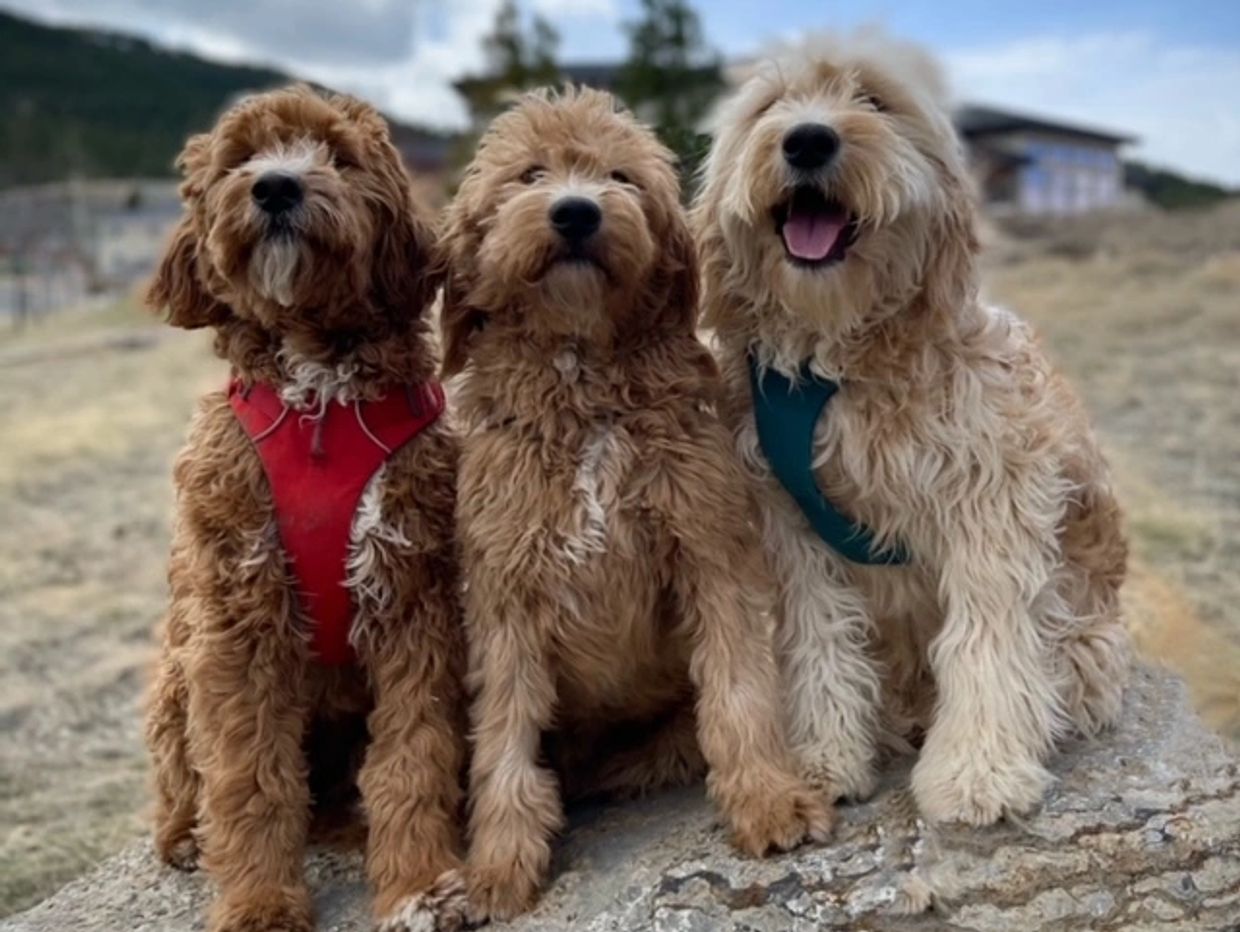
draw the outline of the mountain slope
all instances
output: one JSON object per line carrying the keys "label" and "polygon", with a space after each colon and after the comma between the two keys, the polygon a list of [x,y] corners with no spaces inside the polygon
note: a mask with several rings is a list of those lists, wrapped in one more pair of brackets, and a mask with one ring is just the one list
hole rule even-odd
{"label": "mountain slope", "polygon": [[187,134],[208,127],[217,113],[237,94],[290,81],[289,77],[273,70],[217,64],[186,54],[163,50],[143,40],[103,31],[50,27],[0,12],[0,153],[0,187],[54,180],[75,174],[91,177],[171,175],[173,160]]}

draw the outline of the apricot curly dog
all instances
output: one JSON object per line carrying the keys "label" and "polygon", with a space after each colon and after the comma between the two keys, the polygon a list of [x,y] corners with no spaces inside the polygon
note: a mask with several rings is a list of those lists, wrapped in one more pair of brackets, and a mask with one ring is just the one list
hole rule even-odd
{"label": "apricot curly dog", "polygon": [[875,748],[880,739],[926,733],[912,786],[921,809],[930,819],[981,824],[1037,804],[1050,778],[1044,764],[1056,739],[1072,729],[1092,733],[1118,715],[1128,653],[1118,600],[1127,549],[1107,469],[1076,396],[1049,365],[1024,321],[979,301],[974,209],[962,157],[932,64],[920,51],[864,34],[844,43],[819,39],[789,50],[759,69],[723,106],[694,221],[702,253],[707,321],[717,327],[730,393],[727,418],[738,430],[742,458],[761,492],[766,540],[782,584],[777,649],[791,713],[791,737],[807,773],[845,795],[865,796],[873,789]]}
{"label": "apricot curly dog", "polygon": [[246,99],[224,115],[211,133],[190,138],[180,158],[187,210],[150,288],[149,301],[181,328],[214,327],[216,352],[232,365],[233,384],[202,399],[175,469],[177,517],[169,576],[172,596],[146,726],[157,782],[156,846],[166,862],[190,867],[199,848],[219,887],[211,918],[213,930],[305,930],[314,922],[302,864],[318,763],[339,769],[353,749],[329,737],[362,715],[370,739],[357,778],[368,823],[367,867],[383,929],[423,929],[447,908],[460,853],[458,825],[463,761],[463,635],[459,614],[453,526],[457,441],[437,415],[443,407],[424,310],[435,288],[432,232],[413,202],[410,185],[381,116],[360,101],[295,88]]}
{"label": "apricot curly dog", "polygon": [[[669,153],[605,93],[585,90],[532,94],[492,123],[448,213],[442,251],[449,266],[442,319],[446,373],[464,371],[455,387],[463,435],[457,514],[463,554],[474,730],[468,882],[475,917],[509,917],[532,906],[549,866],[551,836],[562,824],[560,787],[540,753],[549,732],[568,788],[629,792],[691,779],[709,768],[708,789],[730,821],[738,847],[754,855],[828,834],[831,811],[796,775],[783,736],[769,626],[769,586],[744,481],[724,429],[711,409],[719,387],[713,358],[696,337],[697,268]],[[592,773],[584,749],[596,742],[616,752]],[[623,726],[630,740],[626,749],[616,736]]]}

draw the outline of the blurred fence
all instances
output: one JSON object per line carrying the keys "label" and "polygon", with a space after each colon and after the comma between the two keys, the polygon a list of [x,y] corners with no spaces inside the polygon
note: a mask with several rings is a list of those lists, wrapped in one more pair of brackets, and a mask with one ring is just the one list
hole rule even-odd
{"label": "blurred fence", "polygon": [[151,272],[166,239],[181,210],[174,181],[134,180],[73,181],[0,191],[0,326],[18,327],[57,310],[106,303],[131,288]]}

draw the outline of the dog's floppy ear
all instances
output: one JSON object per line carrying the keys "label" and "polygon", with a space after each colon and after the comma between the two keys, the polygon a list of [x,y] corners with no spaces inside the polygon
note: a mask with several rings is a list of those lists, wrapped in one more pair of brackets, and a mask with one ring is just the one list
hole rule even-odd
{"label": "dog's floppy ear", "polygon": [[669,214],[668,227],[661,248],[661,259],[653,279],[653,299],[656,305],[655,319],[679,331],[692,333],[696,329],[699,295],[699,268],[696,247],[683,213],[678,204]]}
{"label": "dog's floppy ear", "polygon": [[167,308],[167,320],[174,326],[191,329],[222,324],[231,316],[228,308],[210,295],[201,280],[198,258],[198,241],[191,216],[186,215],[179,222],[163,257],[150,283],[145,296],[146,304],[156,311]]}
{"label": "dog's floppy ear", "polygon": [[389,314],[422,314],[438,286],[437,269],[434,252],[435,234],[426,209],[418,201],[414,194],[410,177],[393,142],[385,119],[370,105],[350,97],[337,94],[331,102],[346,115],[367,139],[368,158],[373,159],[377,183],[382,189],[380,221],[372,267],[372,284],[374,300],[379,308]]}
{"label": "dog's floppy ear", "polygon": [[721,232],[712,200],[706,197],[704,189],[699,192],[690,216],[690,227],[693,232],[699,266],[699,280],[702,290],[699,320],[706,327],[717,328],[722,324],[727,289],[724,283],[728,280],[731,263],[729,258],[727,245]]}
{"label": "dog's floppy ear", "polygon": [[415,204],[409,191],[407,175],[397,189],[403,196],[390,204],[391,213],[384,218],[376,243],[372,269],[374,298],[377,305],[387,313],[407,313],[416,317],[424,312],[438,285],[438,265],[434,257],[434,234],[430,223],[422,217],[422,209]]}
{"label": "dog's floppy ear", "polygon": [[470,176],[467,171],[466,179],[446,213],[437,247],[441,268],[440,279],[443,284],[443,296],[440,318],[442,357],[441,377],[447,379],[461,372],[468,362],[474,335],[484,327],[486,317],[483,312],[469,303],[471,288],[471,269],[475,260],[477,241],[470,219]]}
{"label": "dog's floppy ear", "polygon": [[441,378],[448,379],[462,371],[468,363],[471,343],[475,333],[482,329],[485,322],[485,314],[466,304],[463,285],[449,277],[444,286],[440,324],[443,355]]}
{"label": "dog's floppy ear", "polygon": [[[148,306],[157,311],[167,309],[167,319],[172,325],[188,329],[221,324],[231,316],[229,309],[209,294],[202,280],[198,251],[198,238],[191,213],[187,211],[179,222],[146,292],[145,299]],[[177,159],[177,166],[187,177],[180,190],[183,200],[192,201],[199,193],[193,177],[197,173],[209,147],[210,136],[202,134],[190,137]]]}
{"label": "dog's floppy ear", "polygon": [[976,256],[979,246],[974,217],[973,193],[967,181],[949,165],[943,165],[938,168],[944,179],[944,208],[938,212],[938,221],[925,281],[925,299],[931,310],[954,316],[970,303],[976,289]]}

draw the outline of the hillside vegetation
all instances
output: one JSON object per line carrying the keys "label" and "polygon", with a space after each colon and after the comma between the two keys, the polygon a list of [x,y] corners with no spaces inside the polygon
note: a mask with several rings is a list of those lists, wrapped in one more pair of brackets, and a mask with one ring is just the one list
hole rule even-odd
{"label": "hillside vegetation", "polygon": [[1152,167],[1139,162],[1125,162],[1124,167],[1124,183],[1126,187],[1138,190],[1151,204],[1170,209],[1206,207],[1237,196],[1237,191],[1208,182],[1187,178],[1167,169]]}
{"label": "hillside vegetation", "polygon": [[190,55],[162,49],[140,39],[97,30],[50,27],[0,12],[0,155],[0,187],[56,180],[72,174],[89,177],[146,177],[172,174],[172,162],[188,133],[206,128],[227,102],[240,93],[288,82],[289,77],[274,70],[217,64]]}

